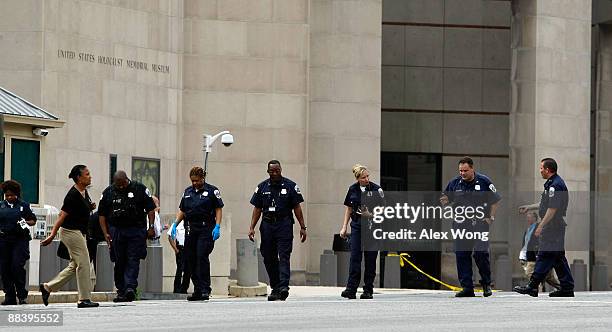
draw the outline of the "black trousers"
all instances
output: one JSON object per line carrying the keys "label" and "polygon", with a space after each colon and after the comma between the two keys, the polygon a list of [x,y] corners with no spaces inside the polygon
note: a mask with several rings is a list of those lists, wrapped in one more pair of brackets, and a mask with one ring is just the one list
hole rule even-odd
{"label": "black trousers", "polygon": [[211,291],[210,262],[209,257],[214,248],[214,242],[212,236],[212,227],[206,226],[195,230],[192,228],[186,236],[185,243],[185,254],[187,262],[187,269],[191,272],[191,276],[194,286],[194,294],[201,294],[206,293],[210,295]]}
{"label": "black trousers", "polygon": [[361,232],[361,223],[352,221],[351,224],[351,233],[350,242],[351,252],[349,270],[349,274],[346,289],[356,292],[361,280],[361,273],[362,257],[364,262],[364,292],[373,293],[373,285],[376,275],[376,260],[378,255],[378,251],[362,251],[361,244],[362,239]]}
{"label": "black trousers", "polygon": [[550,270],[554,269],[557,274],[560,284],[561,290],[568,291],[573,291],[574,287],[574,281],[572,276],[570,267],[565,256],[565,224],[563,220],[552,220],[553,225],[544,229],[540,237],[539,244],[539,249],[536,260],[534,271],[531,277],[530,284],[534,288],[544,281]]}
{"label": "black trousers", "polygon": [[114,263],[114,272],[115,284],[119,295],[124,295],[126,290],[129,289],[136,291],[138,285],[139,265],[141,259],[145,259],[147,254],[147,243],[146,245],[147,231],[143,228],[130,227],[128,228],[123,228],[111,227],[112,242],[111,251],[111,259]]}
{"label": "black trousers", "polygon": [[185,253],[185,249],[183,245],[177,245],[178,251],[175,256],[176,260],[176,270],[175,275],[173,293],[186,293],[189,287],[191,275],[188,265],[186,261]]}
{"label": "black trousers", "polygon": [[292,250],[293,234],[293,222],[291,218],[287,218],[273,222],[262,220],[260,227],[261,239],[260,249],[263,257],[265,267],[269,277],[270,283],[270,287],[274,290],[278,291],[282,288],[288,288],[290,280],[290,258]]}
{"label": "black trousers", "polygon": [[29,257],[29,240],[21,237],[15,237],[7,236],[0,239],[0,267],[4,293],[6,299],[24,299],[28,296],[25,265]]}

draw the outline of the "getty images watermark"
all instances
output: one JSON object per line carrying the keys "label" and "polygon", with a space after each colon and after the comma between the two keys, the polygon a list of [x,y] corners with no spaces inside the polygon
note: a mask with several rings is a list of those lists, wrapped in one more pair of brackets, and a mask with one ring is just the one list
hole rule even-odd
{"label": "getty images watermark", "polygon": [[487,219],[490,215],[492,203],[497,198],[487,192],[471,192],[447,193],[449,200],[443,204],[439,200],[443,194],[439,192],[385,192],[382,196],[375,193],[364,193],[361,198],[361,206],[357,212],[361,216],[362,242],[365,250],[412,251],[436,251],[441,250],[441,244],[443,240],[454,241],[460,243],[465,242],[468,247],[475,241],[489,241],[489,226]]}
{"label": "getty images watermark", "polygon": [[[374,224],[382,224],[385,220],[404,221],[415,225],[418,221],[451,220],[456,224],[460,225],[466,222],[475,226],[479,220],[484,220],[487,215],[487,203],[475,206],[428,206],[422,203],[416,207],[407,203],[396,203],[395,206],[374,206],[372,213],[372,220]],[[447,231],[438,231],[431,228],[422,228],[418,233],[415,229],[405,228],[398,230],[385,231],[381,228],[373,229],[372,234],[373,238],[377,240],[438,240],[459,239],[488,241],[489,237],[489,231],[477,231],[472,228],[466,227],[457,227]]]}
{"label": "getty images watermark", "polygon": [[[375,192],[367,192],[362,195],[359,208],[356,212],[360,215],[361,239],[362,249],[368,251],[429,251],[468,250],[485,242],[504,244],[510,241],[521,241],[530,225],[528,215],[524,213],[519,213],[519,206],[536,204],[533,211],[538,217],[536,221],[541,219],[547,211],[539,211],[537,207],[543,193],[539,191],[509,192],[498,193],[502,198],[499,204],[493,206],[498,199],[493,192],[411,192],[385,191],[382,195]],[[548,223],[544,228],[554,228],[567,227],[567,234],[573,234],[562,241],[556,241],[550,251],[588,251],[592,249],[588,229],[592,228],[597,230],[598,234],[608,234],[610,228],[609,217],[612,213],[612,194],[586,191],[569,191],[569,205],[561,219]],[[441,202],[440,198],[445,194],[449,201]],[[488,219],[493,209],[495,220]]]}

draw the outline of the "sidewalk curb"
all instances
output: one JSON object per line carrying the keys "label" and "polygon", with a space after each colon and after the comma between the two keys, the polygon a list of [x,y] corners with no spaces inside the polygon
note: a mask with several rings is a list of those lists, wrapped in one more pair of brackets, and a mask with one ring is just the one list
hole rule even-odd
{"label": "sidewalk curb", "polygon": [[[188,294],[166,293],[153,293],[145,292],[140,295],[140,301],[146,301],[151,300],[155,301],[166,300],[184,300],[186,301]],[[49,299],[49,303],[78,303],[78,292],[74,291],[61,291],[51,293]],[[91,292],[92,296],[91,301],[96,302],[111,302],[117,296],[116,292]],[[42,297],[40,292],[30,291],[28,295],[27,302],[29,304],[43,304]],[[232,298],[229,296],[221,296],[215,295],[212,297],[218,299],[223,298]],[[3,292],[0,291],[0,302],[4,301],[5,296]]]}
{"label": "sidewalk curb", "polygon": [[[49,303],[77,303],[79,299],[78,292],[63,291],[51,293],[49,299]],[[116,295],[116,292],[91,292],[92,296],[91,301],[96,302],[108,302],[113,300]],[[40,292],[36,292],[30,291],[28,295],[27,302],[29,304],[43,304],[42,297]],[[5,296],[3,292],[0,296],[0,300],[4,301]]]}

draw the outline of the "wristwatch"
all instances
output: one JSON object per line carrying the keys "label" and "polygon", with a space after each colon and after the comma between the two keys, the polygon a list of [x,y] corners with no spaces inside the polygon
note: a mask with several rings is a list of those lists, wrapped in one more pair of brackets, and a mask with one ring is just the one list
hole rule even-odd
{"label": "wristwatch", "polygon": [[307,226],[303,226],[302,228],[301,226],[301,229],[306,230],[307,228]]}
{"label": "wristwatch", "polygon": [[155,227],[155,225],[153,224],[149,224],[148,230],[149,229],[151,229]]}
{"label": "wristwatch", "polygon": [[494,222],[495,218],[494,216],[490,216],[489,218],[492,222],[493,220]]}

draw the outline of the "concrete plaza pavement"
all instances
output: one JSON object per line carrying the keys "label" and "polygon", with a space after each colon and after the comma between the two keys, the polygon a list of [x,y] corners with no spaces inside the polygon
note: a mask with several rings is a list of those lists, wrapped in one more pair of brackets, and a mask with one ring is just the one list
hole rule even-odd
{"label": "concrete plaza pavement", "polygon": [[[309,331],[330,330],[342,331],[357,330],[404,331],[481,331],[493,329],[506,331],[519,330],[608,331],[612,330],[612,292],[578,292],[575,298],[549,298],[545,292],[537,298],[506,292],[497,292],[490,298],[455,299],[452,292],[445,291],[376,289],[374,300],[347,300],[340,297],[341,288],[331,287],[291,287],[291,295],[286,302],[267,302],[265,297],[249,298],[213,298],[207,302],[188,302],[184,300],[152,300],[121,304],[103,301],[98,309],[77,309],[74,303],[50,304],[47,308],[39,304],[4,307],[0,309],[18,312],[24,310],[40,311],[59,310],[63,312],[63,327],[45,327],[45,331],[61,330],[152,331],[238,331],[265,330],[286,331],[305,330]],[[41,330],[41,327],[9,327],[10,330]]]}

